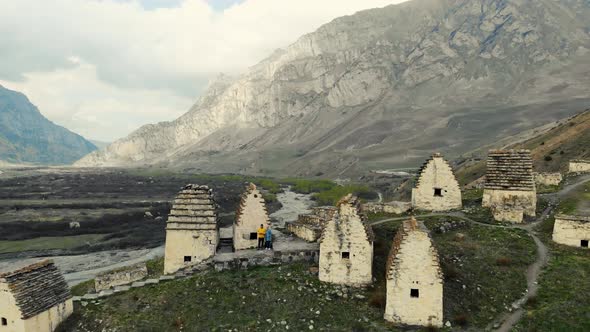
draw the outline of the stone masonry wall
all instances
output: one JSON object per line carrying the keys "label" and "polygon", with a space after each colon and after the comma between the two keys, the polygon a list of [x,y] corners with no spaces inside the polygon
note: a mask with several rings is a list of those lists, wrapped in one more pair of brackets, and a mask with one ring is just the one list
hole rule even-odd
{"label": "stone masonry wall", "polygon": [[572,173],[590,173],[590,160],[573,160],[569,162],[569,172]]}
{"label": "stone masonry wall", "polygon": [[109,289],[116,286],[127,284],[143,279],[148,276],[148,271],[145,263],[141,263],[126,267],[122,269],[109,272],[100,275],[95,278],[95,290],[98,292],[102,290]]}
{"label": "stone masonry wall", "polygon": [[322,233],[320,244],[319,279],[325,282],[355,286],[369,285],[372,281],[373,243],[373,233],[365,223],[364,217],[360,213],[360,207],[357,198],[349,195],[338,203],[339,211],[327,223]]}
{"label": "stone masonry wall", "polygon": [[434,154],[426,163],[422,168],[416,187],[412,189],[412,204],[415,209],[430,211],[445,211],[462,208],[462,199],[460,187],[451,167],[442,157],[440,154]]}
{"label": "stone masonry wall", "polygon": [[558,215],[555,218],[555,222],[553,232],[553,241],[562,244],[574,247],[582,247],[582,241],[590,241],[590,216],[580,216]]}
{"label": "stone masonry wall", "polygon": [[402,214],[411,210],[412,206],[411,202],[404,202],[392,201],[394,202],[378,203],[368,203],[362,204],[362,211],[366,213],[383,213],[398,214]]}
{"label": "stone masonry wall", "polygon": [[306,241],[311,242],[316,242],[320,238],[321,234],[321,227],[313,225],[295,222],[290,222],[292,223],[287,223],[287,228],[289,232],[291,232],[298,237]]}
{"label": "stone masonry wall", "polygon": [[562,181],[563,177],[561,173],[535,173],[535,183],[539,185],[550,186],[555,186],[559,185]]}
{"label": "stone masonry wall", "polygon": [[386,275],[386,286],[387,294],[384,318],[397,324],[410,325],[443,327],[443,278],[439,262],[439,257],[427,230],[421,222],[414,220],[408,220],[401,226],[393,241],[392,250],[389,257]]}
{"label": "stone masonry wall", "polygon": [[496,221],[504,221],[516,223],[522,223],[524,220],[524,216],[535,217],[537,199],[535,191],[500,190],[490,189],[484,189],[483,195],[482,206],[490,208]]}

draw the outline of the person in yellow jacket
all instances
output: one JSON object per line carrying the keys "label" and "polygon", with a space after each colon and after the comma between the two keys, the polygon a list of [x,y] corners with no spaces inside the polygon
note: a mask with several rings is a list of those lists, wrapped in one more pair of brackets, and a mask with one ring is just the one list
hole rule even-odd
{"label": "person in yellow jacket", "polygon": [[257,248],[258,250],[262,250],[264,247],[264,242],[266,233],[266,229],[264,227],[262,223],[257,231],[258,242],[258,246]]}

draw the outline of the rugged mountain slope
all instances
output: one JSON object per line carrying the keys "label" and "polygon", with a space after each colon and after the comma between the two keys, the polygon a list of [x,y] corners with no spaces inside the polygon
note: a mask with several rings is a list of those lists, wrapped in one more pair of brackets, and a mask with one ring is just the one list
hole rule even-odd
{"label": "rugged mountain slope", "polygon": [[489,146],[472,151],[465,158],[461,158],[460,164],[456,172],[462,184],[467,184],[480,178],[485,175],[485,160],[488,150],[492,148],[519,149],[531,149],[535,172],[567,172],[569,161],[573,159],[590,159],[590,109],[587,110],[569,118],[537,128],[531,132],[522,134],[521,137],[514,137],[508,138]]}
{"label": "rugged mountain slope", "polygon": [[0,85],[0,160],[14,163],[69,164],[97,149],[94,145],[80,136],[46,119],[39,111],[23,94],[5,88]]}
{"label": "rugged mountain slope", "polygon": [[402,4],[362,12],[338,19],[303,37],[284,50],[279,50],[237,79],[220,77],[185,115],[172,122],[146,126],[101,151],[94,153],[77,162],[78,166],[100,166],[155,165],[181,167],[207,172],[231,172],[304,175],[322,173],[333,176],[356,174],[371,168],[391,168],[417,165],[435,149],[451,158],[476,147],[572,114],[590,102],[590,2],[582,0],[414,0]]}

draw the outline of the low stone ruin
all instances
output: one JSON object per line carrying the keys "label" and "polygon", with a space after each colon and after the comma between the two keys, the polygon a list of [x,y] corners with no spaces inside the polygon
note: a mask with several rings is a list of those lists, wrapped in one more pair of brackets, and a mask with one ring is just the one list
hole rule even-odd
{"label": "low stone ruin", "polygon": [[379,213],[398,214],[402,214],[407,212],[412,209],[412,202],[391,201],[393,202],[375,203],[368,203],[362,204],[362,211],[365,213]]}
{"label": "low stone ruin", "polygon": [[482,206],[490,208],[496,221],[506,221],[516,223],[522,223],[525,216],[529,216],[534,217],[536,210],[536,188],[533,173],[533,167],[532,158],[529,150],[493,150],[489,152],[487,163],[487,168],[483,195]]}
{"label": "low stone ruin", "polygon": [[549,186],[557,186],[562,182],[563,178],[562,174],[558,172],[554,173],[534,173],[535,181],[536,185]]}
{"label": "low stone ruin", "polygon": [[316,242],[320,237],[323,229],[328,220],[332,218],[336,212],[336,207],[318,207],[312,208],[312,212],[309,214],[299,215],[297,221],[289,223],[287,223],[287,229],[299,238],[309,242]]}
{"label": "low stone ruin", "polygon": [[166,230],[165,261],[164,273],[168,274],[173,273],[181,268],[198,263],[214,255],[219,239],[216,205],[210,187],[191,184],[184,187],[174,201],[168,218]]}
{"label": "low stone ruin", "polygon": [[148,275],[148,271],[145,263],[141,263],[130,266],[128,266],[114,271],[110,271],[99,275],[95,278],[95,291],[98,292],[122,285],[131,284],[132,282],[144,279]]}
{"label": "low stone ruin", "polygon": [[412,204],[415,209],[429,211],[445,211],[462,208],[462,199],[460,187],[451,167],[441,154],[435,153],[431,158],[427,160],[421,168],[417,182],[416,187],[412,189]]}
{"label": "low stone ruin", "polygon": [[69,288],[63,276],[51,260],[45,260],[10,272],[0,273],[0,331],[49,332],[55,330],[59,324],[68,318],[73,313],[73,303]]}
{"label": "low stone ruin", "polygon": [[257,245],[257,230],[261,224],[265,227],[270,223],[264,199],[261,193],[253,183],[250,183],[243,194],[238,208],[233,226],[233,244],[235,250],[239,250],[255,248]]}
{"label": "low stone ruin", "polygon": [[571,160],[569,163],[569,170],[568,168],[569,173],[590,173],[590,160],[586,160],[578,159],[576,160]]}
{"label": "low stone ruin", "polygon": [[555,220],[553,232],[553,240],[554,242],[574,247],[585,248],[589,248],[590,234],[590,216],[582,216],[564,215],[555,215]]}
{"label": "low stone ruin", "polygon": [[358,198],[349,194],[340,200],[337,205],[338,210],[326,224],[320,239],[319,277],[320,281],[355,286],[369,285],[372,281],[373,246],[374,236],[371,228],[366,222],[366,218],[360,209],[360,203]]}
{"label": "low stone ruin", "polygon": [[412,218],[410,220],[404,221],[394,237],[386,268],[386,305],[384,319],[397,324],[416,326],[426,326],[443,327],[443,276],[439,261],[439,257],[428,230],[422,222]]}

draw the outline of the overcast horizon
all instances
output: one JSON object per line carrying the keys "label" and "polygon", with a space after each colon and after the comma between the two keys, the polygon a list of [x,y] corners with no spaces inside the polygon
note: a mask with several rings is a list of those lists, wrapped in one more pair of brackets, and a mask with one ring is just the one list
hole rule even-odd
{"label": "overcast horizon", "polygon": [[311,32],[335,18],[362,10],[402,2],[404,0],[325,0],[321,2],[306,0],[60,0],[50,2],[30,0],[14,1],[0,0],[0,32],[6,38],[0,48],[4,58],[0,65],[0,85],[24,93],[48,119],[89,139],[110,142],[123,137],[144,124],[173,120],[184,113],[192,106],[211,78],[221,73],[238,75],[268,56],[277,48],[283,48],[296,41],[301,35]]}

